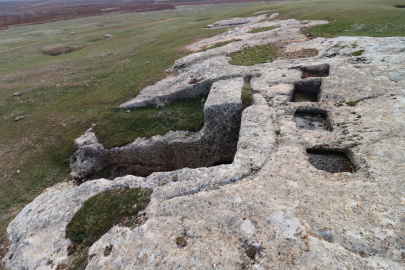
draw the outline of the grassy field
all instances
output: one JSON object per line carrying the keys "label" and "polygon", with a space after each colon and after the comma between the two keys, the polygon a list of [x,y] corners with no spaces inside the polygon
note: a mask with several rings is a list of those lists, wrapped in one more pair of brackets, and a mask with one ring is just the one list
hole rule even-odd
{"label": "grassy field", "polygon": [[[105,143],[110,146],[123,144],[134,137],[134,129],[129,128],[139,114],[127,114],[114,108],[121,103],[135,96],[143,88],[167,76],[166,70],[179,58],[189,53],[180,48],[194,41],[220,33],[225,29],[203,29],[206,25],[222,19],[238,16],[249,16],[263,9],[281,13],[278,19],[294,18],[299,19],[328,19],[331,23],[305,30],[314,36],[362,35],[367,36],[405,36],[405,8],[396,8],[404,1],[384,0],[321,0],[302,0],[302,1],[247,3],[194,6],[178,6],[176,10],[138,13],[116,14],[0,30],[0,236],[0,244],[6,238],[5,230],[8,223],[25,205],[46,188],[69,178],[68,158],[75,150],[73,140],[95,124]],[[64,46],[74,47],[85,46],[71,53],[56,56],[44,55],[44,51]],[[166,133],[168,127],[153,129],[148,125],[143,136]],[[190,125],[201,124],[197,118],[190,121]],[[198,101],[194,107],[196,112],[201,109]],[[104,34],[111,34],[112,38],[104,39]],[[151,115],[158,112],[151,110]],[[185,128],[193,129],[187,124]]]}

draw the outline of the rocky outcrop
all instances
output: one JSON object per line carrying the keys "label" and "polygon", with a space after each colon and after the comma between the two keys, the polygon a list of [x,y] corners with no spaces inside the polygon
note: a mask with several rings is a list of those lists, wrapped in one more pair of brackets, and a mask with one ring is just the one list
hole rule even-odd
{"label": "rocky outcrop", "polygon": [[[233,164],[205,168],[191,169],[187,168],[172,172],[155,173],[146,178],[131,176],[117,178],[113,181],[103,179],[86,182],[79,186],[69,183],[63,183],[48,189],[25,208],[9,225],[8,231],[12,245],[5,259],[6,267],[13,269],[56,269],[59,264],[66,264],[69,260],[67,247],[72,243],[66,236],[66,226],[73,216],[80,208],[86,200],[106,190],[112,189],[135,188],[148,188],[154,190],[150,205],[155,205],[153,208],[172,198],[180,197],[206,190],[216,189],[224,185],[241,180],[261,169],[275,145],[275,134],[270,109],[262,96],[256,96],[256,103],[243,112],[237,151]],[[219,102],[226,97],[221,97],[217,100],[212,100],[213,103]]]}
{"label": "rocky outcrop", "polygon": [[223,20],[217,22],[213,24],[208,25],[207,28],[221,28],[226,27],[237,26],[242,25],[255,23],[264,19],[266,19],[267,14],[262,15],[254,17],[240,18],[235,18]]}
{"label": "rocky outcrop", "polygon": [[[239,27],[215,38],[216,42],[227,39],[234,30],[247,37],[244,43],[261,44],[290,36],[292,41],[284,46],[285,53],[315,48],[320,53],[315,57],[296,59],[277,59],[273,62],[247,67],[231,66],[226,52],[242,48],[242,43],[235,42],[222,47],[190,55],[178,61],[173,68],[177,73],[155,85],[144,89],[134,101],[152,100],[164,95],[165,84],[174,86],[173,95],[184,86],[191,76],[214,78],[253,74],[250,84],[254,91],[254,104],[243,111],[236,151],[232,164],[154,173],[145,178],[128,176],[111,181],[97,180],[57,191],[47,190],[24,209],[8,227],[12,247],[4,262],[9,269],[53,269],[46,263],[49,258],[60,263],[67,259],[65,247],[69,240],[64,238],[65,225],[84,201],[95,193],[90,191],[106,185],[111,188],[119,182],[153,189],[151,202],[145,210],[148,222],[132,230],[115,226],[90,247],[88,269],[315,269],[405,269],[405,234],[404,219],[405,187],[403,170],[405,146],[405,72],[405,37],[382,38],[354,37],[320,38],[308,40],[299,33],[299,25],[325,23],[288,20],[270,22],[281,24],[280,28],[260,34],[267,39],[246,33],[251,28],[269,24],[260,23]],[[309,153],[328,150],[346,154],[353,167],[351,172],[330,172],[314,167],[310,161]],[[326,116],[330,129],[306,129],[297,127],[295,113],[321,113]],[[189,46],[195,49],[212,42],[212,38]],[[302,78],[305,73],[316,73],[320,76]],[[111,247],[111,253],[104,255],[104,247]],[[329,72],[323,72],[325,66],[329,66]],[[301,98],[293,98],[297,91]]]}
{"label": "rocky outcrop", "polygon": [[106,190],[117,189],[143,187],[149,187],[149,185],[143,183],[141,178],[130,176],[130,177],[119,179],[112,181],[104,180],[90,181],[76,187],[73,182],[57,184],[55,187],[49,188],[32,202],[9,224],[7,231],[12,242],[9,252],[6,257],[6,267],[12,269],[55,269],[59,264],[66,263],[69,259],[67,251],[71,241],[65,237],[66,233],[66,227],[68,223],[86,200]]}

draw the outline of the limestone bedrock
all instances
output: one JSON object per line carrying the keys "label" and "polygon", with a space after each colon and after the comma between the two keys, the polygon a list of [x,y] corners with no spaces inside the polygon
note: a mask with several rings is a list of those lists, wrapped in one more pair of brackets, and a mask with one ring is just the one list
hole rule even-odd
{"label": "limestone bedrock", "polygon": [[[115,226],[90,247],[88,269],[354,269],[405,269],[405,175],[404,171],[405,157],[405,37],[380,38],[356,37],[318,38],[309,40],[298,31],[300,27],[328,23],[324,21],[271,20],[239,26],[220,35],[189,45],[189,49],[198,51],[207,46],[230,39],[239,40],[222,47],[192,54],[177,61],[173,67],[174,74],[152,86],[146,88],[136,97],[121,107],[151,106],[210,93],[213,82],[240,77],[252,77],[250,84],[254,91],[254,104],[242,112],[236,153],[232,163],[209,167],[154,173],[147,177],[124,176],[113,181],[96,180],[77,186],[65,184],[47,190],[26,207],[9,225],[8,231],[12,246],[4,259],[7,269],[56,269],[57,264],[70,262],[66,249],[70,242],[65,236],[66,225],[85,200],[106,189],[129,187],[147,187],[153,189],[151,201],[145,211],[149,221],[134,229]],[[248,67],[230,65],[228,53],[249,46],[269,43],[284,42],[285,53],[314,48],[319,51],[318,56],[298,59],[279,58],[272,62]],[[309,163],[306,149],[341,150],[348,155],[356,172],[331,173],[317,169]],[[293,114],[297,111],[326,111],[332,131],[297,129]],[[294,88],[301,81],[322,80],[318,102],[291,102]],[[329,77],[300,79],[306,66],[329,64]],[[279,24],[278,29],[254,34],[248,33],[250,29]],[[186,240],[186,246],[177,246],[176,239],[180,236]],[[111,245],[111,254],[104,256],[104,248]],[[189,85],[190,78],[201,78],[200,82]],[[353,52],[364,50],[361,56],[353,56]],[[355,106],[348,106],[347,101],[354,101]]]}

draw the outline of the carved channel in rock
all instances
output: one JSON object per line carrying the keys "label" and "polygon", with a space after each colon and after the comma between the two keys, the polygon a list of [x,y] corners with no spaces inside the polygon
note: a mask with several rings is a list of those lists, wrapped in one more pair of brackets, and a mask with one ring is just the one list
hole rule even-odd
{"label": "carved channel in rock", "polygon": [[310,79],[301,81],[294,83],[294,89],[291,101],[294,102],[318,102],[320,97],[322,81],[321,79]]}
{"label": "carved channel in rock", "polygon": [[302,74],[301,78],[304,79],[308,78],[309,77],[328,77],[329,75],[329,64],[321,64],[319,65],[315,65],[304,67],[301,68],[302,72]]}
{"label": "carved channel in rock", "polygon": [[329,120],[327,111],[315,108],[307,107],[299,107],[296,111],[294,115],[295,122],[298,129],[316,130],[320,130],[333,131]]}
{"label": "carved channel in rock", "polygon": [[309,162],[317,169],[326,171],[331,173],[350,172],[350,173],[355,172],[355,167],[348,156],[345,152],[346,151],[334,150],[307,149],[307,153],[309,158]]}
{"label": "carved channel in rock", "polygon": [[149,139],[143,138],[138,138],[133,142],[127,145],[106,150],[96,139],[94,133],[87,133],[75,140],[79,148],[75,153],[76,159],[70,164],[73,177],[81,179],[94,174],[109,179],[125,175],[133,175],[146,177],[154,172],[163,172],[172,171],[187,167],[191,168],[206,167],[232,163],[236,152],[243,108],[241,100],[241,94],[244,83],[243,77],[220,81],[213,84],[204,107],[204,126],[199,132],[175,131],[170,131],[164,136],[155,136]]}

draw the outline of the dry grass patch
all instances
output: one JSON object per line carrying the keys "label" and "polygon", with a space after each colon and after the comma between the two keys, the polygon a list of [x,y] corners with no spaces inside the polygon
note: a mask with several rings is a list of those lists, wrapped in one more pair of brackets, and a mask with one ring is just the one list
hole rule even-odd
{"label": "dry grass patch", "polygon": [[318,55],[319,51],[315,49],[303,49],[296,51],[286,51],[282,49],[279,49],[276,54],[276,58],[291,59],[303,58],[314,57]]}

